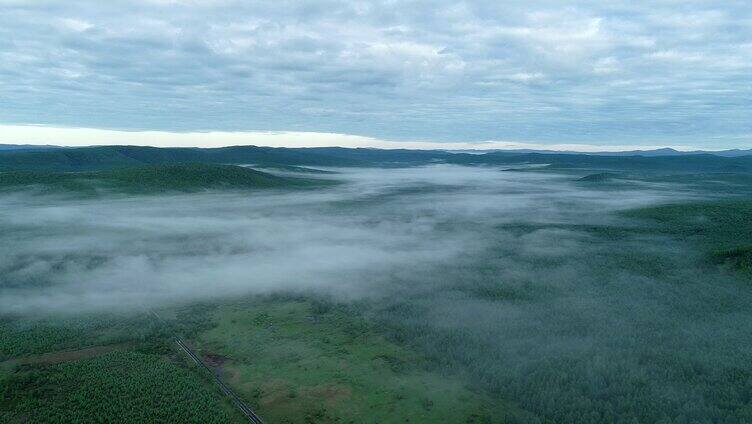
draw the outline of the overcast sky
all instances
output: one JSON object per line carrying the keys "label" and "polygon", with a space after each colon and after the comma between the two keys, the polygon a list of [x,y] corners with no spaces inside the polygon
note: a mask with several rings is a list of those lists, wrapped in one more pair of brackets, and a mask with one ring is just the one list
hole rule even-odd
{"label": "overcast sky", "polygon": [[[716,148],[752,147],[752,1],[735,0],[485,1],[215,1],[64,1],[0,0],[0,142],[76,144],[54,134],[60,126],[91,145],[129,138],[157,145],[270,144],[396,145],[400,142],[448,142],[461,147],[480,141],[495,141],[494,146],[535,146],[585,144],[612,147],[628,145]],[[94,129],[149,131],[119,134]]]}

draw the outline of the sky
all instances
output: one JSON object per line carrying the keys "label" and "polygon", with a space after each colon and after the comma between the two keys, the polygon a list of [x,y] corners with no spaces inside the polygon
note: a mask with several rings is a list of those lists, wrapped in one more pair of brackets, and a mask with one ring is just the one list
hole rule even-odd
{"label": "sky", "polygon": [[316,145],[429,148],[574,148],[592,150],[663,146],[711,149],[752,148],[752,4],[749,0],[707,1],[703,0],[523,1],[284,1],[184,0],[88,1],[0,0],[0,143],[61,144],[131,144],[212,146],[234,144],[309,146]]}

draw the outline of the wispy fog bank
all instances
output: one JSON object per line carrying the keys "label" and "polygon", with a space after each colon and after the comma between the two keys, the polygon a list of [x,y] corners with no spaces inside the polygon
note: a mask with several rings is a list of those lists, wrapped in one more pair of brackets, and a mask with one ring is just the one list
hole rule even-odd
{"label": "wispy fog bank", "polygon": [[[384,290],[403,290],[385,277],[418,271],[428,272],[457,258],[483,252],[502,237],[521,254],[541,258],[563,257],[577,250],[587,236],[573,231],[552,229],[517,235],[493,229],[502,224],[606,224],[614,219],[608,211],[658,203],[685,196],[665,186],[613,192],[587,189],[573,182],[571,176],[531,172],[502,172],[498,169],[441,166],[419,168],[340,170],[346,185],[324,190],[301,192],[240,192],[79,200],[5,193],[0,200],[0,310],[16,314],[143,308],[173,302],[277,291],[323,291],[344,299],[390,294]],[[519,268],[507,272],[524,272],[525,263],[520,261]]]}
{"label": "wispy fog bank", "polygon": [[278,292],[312,294],[332,299],[371,322],[392,339],[423,352],[435,364],[471,377],[470,382],[539,416],[530,422],[602,423],[607,422],[748,422],[749,377],[752,360],[752,295],[749,284],[708,264],[700,247],[617,214],[618,210],[701,197],[690,185],[637,183],[579,184],[576,176],[538,172],[504,172],[498,169],[434,166],[408,169],[344,169],[336,176],[346,182],[336,187],[309,191],[264,191],[76,200],[8,193],[0,197],[0,307],[4,314],[43,317],[58,313],[114,311],[128,312],[177,303]]}

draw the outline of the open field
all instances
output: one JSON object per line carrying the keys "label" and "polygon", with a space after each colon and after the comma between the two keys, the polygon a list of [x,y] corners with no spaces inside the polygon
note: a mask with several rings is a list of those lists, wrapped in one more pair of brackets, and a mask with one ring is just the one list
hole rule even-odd
{"label": "open field", "polygon": [[221,365],[223,376],[248,399],[252,399],[259,412],[271,422],[331,421],[336,422],[433,422],[445,420],[453,422],[490,422],[494,416],[497,420],[519,413],[509,402],[493,402],[490,397],[470,390],[468,381],[457,375],[446,375],[431,369],[424,356],[389,341],[359,318],[351,316],[341,308],[299,299],[260,299],[254,301],[219,307],[214,314],[215,327],[199,335],[196,344],[208,355],[215,353],[227,358]]}

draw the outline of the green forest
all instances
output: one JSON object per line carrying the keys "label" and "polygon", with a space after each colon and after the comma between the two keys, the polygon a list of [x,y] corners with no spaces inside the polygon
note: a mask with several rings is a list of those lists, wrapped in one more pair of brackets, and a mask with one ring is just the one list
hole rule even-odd
{"label": "green forest", "polygon": [[[484,164],[423,163],[432,153],[317,152],[353,161],[328,167],[323,160],[270,162],[252,166],[205,163],[154,163],[94,170],[31,169],[0,172],[0,415],[0,421],[12,423],[115,422],[247,422],[232,399],[214,381],[218,377],[255,413],[269,423],[663,423],[746,423],[752,420],[752,348],[747,341],[752,331],[752,185],[748,172],[709,172],[716,159],[682,172],[639,170],[651,161],[570,158],[544,166],[473,159]],[[197,366],[175,342],[177,338],[191,348],[207,368]],[[383,161],[405,160],[409,166],[384,165]]]}

